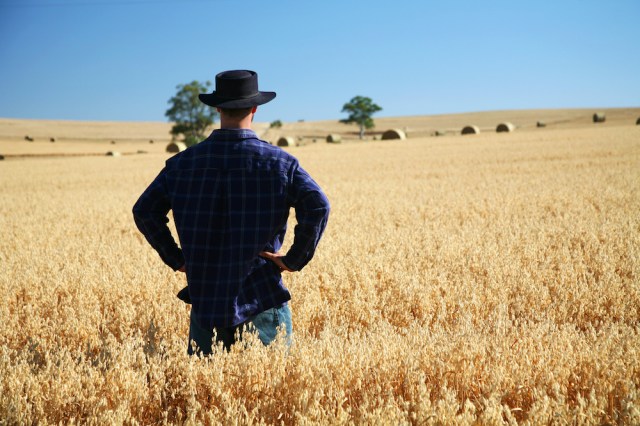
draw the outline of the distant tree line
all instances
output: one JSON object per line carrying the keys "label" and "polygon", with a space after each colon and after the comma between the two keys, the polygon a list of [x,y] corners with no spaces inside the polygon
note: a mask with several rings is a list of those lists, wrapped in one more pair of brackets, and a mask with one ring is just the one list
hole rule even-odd
{"label": "distant tree line", "polygon": [[[165,112],[165,116],[174,123],[170,131],[174,140],[181,137],[187,146],[193,145],[207,138],[206,130],[213,125],[218,114],[216,110],[200,102],[198,94],[210,92],[212,82],[208,81],[202,83],[195,80],[189,83],[176,86],[176,93],[168,102],[170,106]],[[349,113],[347,118],[340,120],[341,123],[350,124],[357,124],[359,128],[359,137],[363,140],[366,130],[374,128],[375,124],[372,115],[382,110],[380,106],[374,103],[371,98],[363,96],[356,96],[342,106],[342,113]],[[283,125],[279,119],[270,123],[270,128],[279,128]]]}

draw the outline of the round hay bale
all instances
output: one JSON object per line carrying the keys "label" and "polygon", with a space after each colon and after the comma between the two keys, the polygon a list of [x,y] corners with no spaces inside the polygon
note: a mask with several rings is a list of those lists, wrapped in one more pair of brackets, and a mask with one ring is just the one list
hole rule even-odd
{"label": "round hay bale", "polygon": [[50,140],[51,143],[55,143],[56,142],[56,138],[55,137],[51,137]]}
{"label": "round hay bale", "polygon": [[0,153],[0,161],[5,159],[4,155],[1,155]]}
{"label": "round hay bale", "polygon": [[154,141],[152,138],[150,141],[149,139],[149,144],[153,144],[154,142]]}
{"label": "round hay bale", "polygon": [[640,116],[636,121],[636,125],[640,125]]}
{"label": "round hay bale", "polygon": [[331,143],[341,143],[342,141],[341,135],[337,134],[329,134],[326,138],[326,142]]}
{"label": "round hay bale", "polygon": [[515,126],[512,123],[508,122],[502,122],[504,123],[500,123],[496,128],[496,132],[511,132],[515,130]]}
{"label": "round hay bale", "polygon": [[121,153],[117,151],[108,151],[106,154],[106,156],[118,157],[121,156]]}
{"label": "round hay bale", "polygon": [[296,146],[295,145],[296,143],[294,138],[292,137],[280,137],[277,142],[277,146],[284,147]]}
{"label": "round hay bale", "polygon": [[536,126],[536,127],[541,128],[546,127],[546,123],[541,121],[537,121]]}
{"label": "round hay bale", "polygon": [[168,144],[166,148],[166,152],[172,153],[176,153],[181,152],[187,149],[187,147],[185,143],[181,142],[172,142]]}
{"label": "round hay bale", "polygon": [[462,135],[473,134],[478,134],[480,133],[480,129],[477,126],[473,125],[469,125],[471,126],[466,126],[462,129],[461,133]]}
{"label": "round hay bale", "polygon": [[389,129],[383,133],[381,139],[384,140],[392,140],[397,139],[404,140],[406,139],[406,135],[404,131],[400,129]]}
{"label": "round hay bale", "polygon": [[606,116],[604,112],[593,113],[593,122],[596,123],[602,123],[606,121]]}
{"label": "round hay bale", "polygon": [[111,140],[110,143],[112,144],[116,144],[116,141],[115,140]]}

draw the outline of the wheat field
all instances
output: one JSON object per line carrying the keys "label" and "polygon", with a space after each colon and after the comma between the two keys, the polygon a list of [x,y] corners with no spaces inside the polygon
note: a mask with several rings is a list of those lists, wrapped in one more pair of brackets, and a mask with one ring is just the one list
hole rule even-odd
{"label": "wheat field", "polygon": [[119,157],[26,158],[0,162],[1,199],[0,208],[0,287],[4,300],[0,305],[0,424],[532,424],[640,424],[640,125],[608,126],[475,135],[342,144],[316,144],[290,149],[325,190],[333,206],[328,228],[313,261],[301,272],[284,276],[293,296],[294,345],[288,350],[280,343],[264,349],[253,336],[227,354],[221,350],[205,360],[186,356],[189,308],[175,297],[185,278],[167,268],[135,229],[130,211],[135,200],[160,169],[168,155],[159,152]]}

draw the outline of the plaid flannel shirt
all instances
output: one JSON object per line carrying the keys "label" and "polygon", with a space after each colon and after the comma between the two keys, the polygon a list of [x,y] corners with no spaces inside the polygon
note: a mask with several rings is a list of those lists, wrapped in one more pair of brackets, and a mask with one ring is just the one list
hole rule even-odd
{"label": "plaid flannel shirt", "polygon": [[[215,131],[204,141],[170,158],[163,169],[134,205],[133,212],[136,225],[164,262],[175,270],[185,265],[190,297],[196,320],[202,327],[230,327],[244,322],[264,310],[281,305],[290,299],[290,294],[283,283],[279,268],[273,263],[258,256],[261,251],[277,252],[282,247],[290,208],[294,208],[297,222],[292,245],[282,260],[292,270],[300,270],[310,261],[326,226],[330,207],[326,197],[320,188],[292,155],[259,139],[253,131],[246,129],[221,129]],[[168,211],[172,210],[181,248],[177,245],[167,225]]]}

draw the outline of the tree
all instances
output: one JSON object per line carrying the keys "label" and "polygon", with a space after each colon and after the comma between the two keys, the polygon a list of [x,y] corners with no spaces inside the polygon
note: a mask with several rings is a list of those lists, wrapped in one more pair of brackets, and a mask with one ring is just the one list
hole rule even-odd
{"label": "tree", "polygon": [[280,128],[282,127],[282,123],[281,120],[276,120],[270,123],[270,128]]}
{"label": "tree", "polygon": [[191,146],[206,138],[206,129],[214,124],[217,114],[216,110],[200,102],[198,95],[209,91],[212,84],[208,81],[201,83],[195,80],[190,83],[176,86],[177,92],[168,102],[171,107],[164,113],[169,119],[175,123],[171,130],[174,139],[182,134],[186,145]]}
{"label": "tree", "polygon": [[382,108],[374,103],[369,97],[356,96],[347,103],[343,105],[342,112],[348,112],[349,114],[348,118],[339,121],[346,124],[353,123],[357,123],[360,128],[360,139],[363,139],[364,135],[365,129],[370,129],[374,127],[374,122],[371,116],[375,113],[382,110]]}

